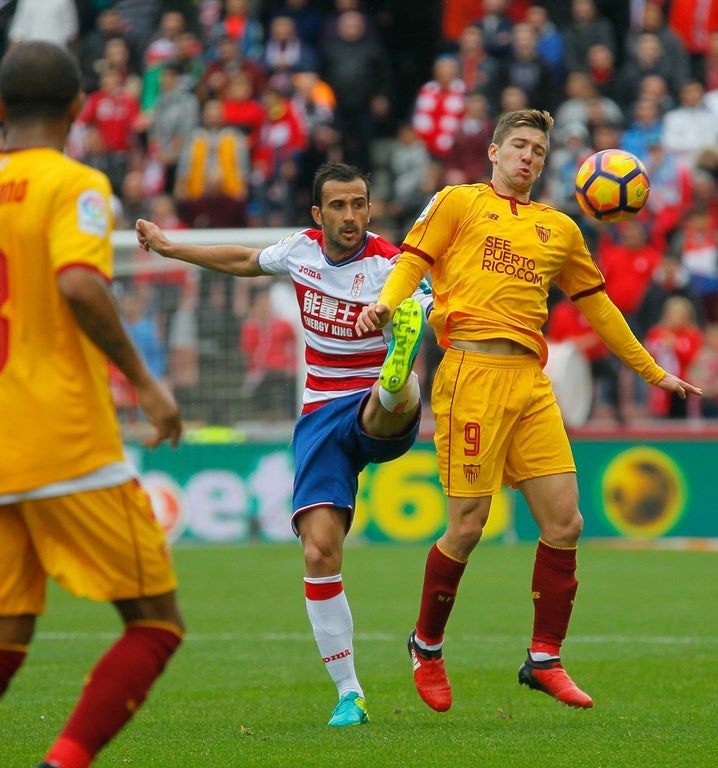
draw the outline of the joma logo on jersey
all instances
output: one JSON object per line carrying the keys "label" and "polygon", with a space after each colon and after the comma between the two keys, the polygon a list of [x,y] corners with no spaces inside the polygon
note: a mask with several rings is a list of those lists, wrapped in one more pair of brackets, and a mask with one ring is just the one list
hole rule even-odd
{"label": "joma logo on jersey", "polygon": [[310,277],[317,280],[321,280],[321,274],[317,271],[303,265],[299,267],[299,274],[306,274]]}
{"label": "joma logo on jersey", "polygon": [[499,215],[495,213],[491,212],[487,212],[482,216],[485,218],[495,221],[499,220]]}
{"label": "joma logo on jersey", "polygon": [[544,227],[537,224],[536,223],[535,228],[537,233],[540,239],[543,243],[546,243],[550,237],[551,233],[550,229]]}
{"label": "joma logo on jersey", "polygon": [[351,655],[350,649],[346,649],[338,653],[321,658],[325,664],[340,659],[345,658]]}
{"label": "joma logo on jersey", "polygon": [[28,186],[28,180],[24,179],[19,181],[11,180],[0,185],[0,204],[11,203],[18,203],[23,201],[26,195]]}

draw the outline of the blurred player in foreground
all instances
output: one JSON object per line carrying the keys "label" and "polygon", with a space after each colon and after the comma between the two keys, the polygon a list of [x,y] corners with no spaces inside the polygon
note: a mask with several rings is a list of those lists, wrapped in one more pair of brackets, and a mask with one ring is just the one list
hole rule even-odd
{"label": "blurred player in foreground", "polygon": [[358,169],[340,163],[323,165],[314,177],[312,216],[318,228],[300,231],[272,246],[260,250],[239,245],[193,246],[170,242],[156,225],[141,219],[136,223],[139,244],[160,254],[240,277],[288,274],[295,285],[305,337],[305,354],[308,370],[301,415],[294,429],[293,446],[295,467],[292,527],[301,540],[304,554],[306,608],[322,660],[337,688],[339,699],[328,725],[349,726],[367,722],[366,702],[354,665],[352,617],[342,583],[343,544],[352,522],[360,471],[369,463],[387,462],[405,453],[416,439],[420,418],[419,383],[411,367],[421,342],[424,316],[431,310],[430,291],[418,289],[397,307],[388,352],[387,340],[381,330],[358,338],[354,325],[362,307],[376,298],[396,260],[399,249],[367,230],[370,216],[370,194],[367,180]]}
{"label": "blurred player in foreground", "polygon": [[545,164],[553,120],[548,113],[529,109],[506,113],[497,124],[488,153],[493,167],[491,183],[448,186],[433,197],[404,240],[402,254],[377,302],[364,308],[357,323],[358,333],[372,333],[390,320],[395,308],[430,268],[435,302],[430,322],[446,351],[433,383],[432,404],[436,420],[435,438],[440,476],[448,501],[448,523],[446,531],[428,553],[418,620],[408,642],[417,692],[436,711],[449,710],[453,699],[442,656],[444,633],[464,569],[488,519],[492,499],[503,483],[517,487],[525,498],[540,531],[531,587],[534,609],[533,633],[527,658],[519,670],[518,681],[573,707],[590,708],[593,699],[575,685],[561,665],[560,650],[566,635],[578,583],[575,576],[577,544],[582,528],[574,460],[551,384],[543,370],[548,350],[541,332],[547,318],[547,295],[552,280],[571,298],[609,348],[648,382],[682,397],[702,391],[662,370],[638,341],[605,291],[603,280],[574,221],[561,212],[530,200],[530,192]]}
{"label": "blurred player in foreground", "polygon": [[183,624],[175,598],[176,580],[162,533],[146,495],[126,461],[108,383],[108,357],[136,387],[139,403],[155,431],[147,443],[153,447],[166,439],[175,446],[181,434],[180,414],[172,396],[150,373],[123,328],[108,286],[111,275],[110,181],[102,174],[62,156],[66,136],[82,105],[78,64],[65,49],[46,42],[20,43],[0,64],[0,107],[7,137],[0,153],[0,534],[0,695],[25,659],[38,616],[44,612],[48,575],[76,595],[114,603],[124,624],[124,633],[91,671],[73,713],[41,765],[62,768],[87,768],[96,754],[132,716],[182,640]]}

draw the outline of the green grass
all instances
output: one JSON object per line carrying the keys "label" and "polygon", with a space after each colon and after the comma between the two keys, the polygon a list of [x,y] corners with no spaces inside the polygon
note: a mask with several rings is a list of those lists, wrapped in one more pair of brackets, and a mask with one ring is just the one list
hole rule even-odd
{"label": "green grass", "polygon": [[[594,696],[594,710],[577,712],[516,684],[516,671],[523,658],[531,626],[530,577],[533,545],[480,545],[467,570],[447,633],[445,654],[454,692],[454,707],[446,714],[433,713],[415,695],[404,642],[416,615],[426,547],[380,545],[348,547],[343,576],[354,615],[356,663],[369,703],[371,724],[347,730],[325,727],[337,696],[315,649],[304,606],[301,552],[298,545],[188,548],[176,550],[182,604],[189,630],[186,642],[136,718],[97,758],[98,768],[130,765],[136,768],[277,767],[311,766],[317,768],[480,766],[484,768],[688,768],[715,764],[718,753],[716,652],[718,648],[718,555],[702,552],[614,550],[586,544],[579,555],[580,591],[563,660],[579,685]],[[47,616],[41,620],[30,658],[0,705],[0,767],[27,768],[36,764],[62,725],[76,697],[84,675],[120,627],[110,608],[76,600],[53,588]]]}

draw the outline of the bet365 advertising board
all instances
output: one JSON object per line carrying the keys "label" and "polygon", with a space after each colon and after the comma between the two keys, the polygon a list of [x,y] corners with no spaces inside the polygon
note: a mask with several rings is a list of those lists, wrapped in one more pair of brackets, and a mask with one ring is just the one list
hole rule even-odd
{"label": "bet365 advertising board", "polygon": [[[134,445],[127,449],[152,497],[157,514],[172,541],[217,542],[242,542],[252,540],[282,541],[293,539],[290,527],[293,459],[287,443],[227,443],[221,444],[184,444],[176,450],[162,447],[153,452]],[[580,507],[585,520],[584,537],[621,538],[642,541],[664,538],[683,539],[718,539],[718,516],[715,512],[718,459],[718,442],[702,440],[572,440],[578,470]],[[352,537],[368,541],[431,542],[441,534],[445,525],[445,501],[437,474],[433,443],[421,441],[403,458],[383,465],[370,465],[362,475]],[[495,500],[483,541],[535,540],[538,531],[519,492],[506,488]]]}

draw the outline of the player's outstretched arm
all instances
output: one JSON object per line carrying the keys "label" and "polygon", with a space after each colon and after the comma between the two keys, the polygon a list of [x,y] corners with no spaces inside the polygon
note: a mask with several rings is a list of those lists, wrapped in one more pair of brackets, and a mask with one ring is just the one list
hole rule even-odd
{"label": "player's outstretched arm", "polygon": [[64,269],[58,277],[58,287],[65,298],[78,325],[83,332],[120,370],[134,386],[138,397],[138,403],[155,431],[144,441],[148,446],[155,447],[165,440],[175,447],[181,435],[182,425],[179,409],[173,396],[163,384],[153,377],[134,343],[124,329],[113,298],[104,279],[92,269],[79,266]]}
{"label": "player's outstretched arm", "polygon": [[171,241],[155,223],[139,218],[136,223],[136,236],[141,247],[147,251],[152,250],[164,257],[180,260],[206,268],[242,277],[250,277],[263,275],[257,260],[260,250],[239,245],[220,245],[212,246],[183,244]]}
{"label": "player's outstretched arm", "polygon": [[666,391],[677,394],[681,399],[685,399],[688,394],[699,396],[703,396],[703,390],[667,372],[666,374],[655,386]]}
{"label": "player's outstretched arm", "polygon": [[362,309],[355,324],[355,329],[358,335],[360,336],[378,329],[384,327],[391,317],[391,311],[389,306],[382,304],[378,304],[371,302]]}

